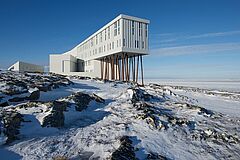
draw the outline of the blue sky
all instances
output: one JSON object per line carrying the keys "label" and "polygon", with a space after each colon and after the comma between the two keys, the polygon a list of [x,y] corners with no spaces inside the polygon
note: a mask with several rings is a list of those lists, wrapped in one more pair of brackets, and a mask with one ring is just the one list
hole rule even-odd
{"label": "blue sky", "polygon": [[86,1],[74,0],[8,0],[0,0],[0,68],[5,68],[17,60],[21,60],[38,64],[48,66],[48,55],[52,53],[60,53],[69,50],[93,33],[105,24],[121,13],[149,19],[151,21],[149,29],[150,34],[150,55],[144,58],[144,64],[145,76],[148,78],[186,78],[219,79],[240,79],[240,0],[203,0],[199,1],[193,0],[103,0],[90,0]]}

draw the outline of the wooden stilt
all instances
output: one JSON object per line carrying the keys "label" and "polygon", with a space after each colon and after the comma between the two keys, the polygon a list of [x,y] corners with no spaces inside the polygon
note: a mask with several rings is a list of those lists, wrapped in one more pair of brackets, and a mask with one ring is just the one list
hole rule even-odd
{"label": "wooden stilt", "polygon": [[129,81],[131,81],[131,75],[132,61],[132,57],[129,57]]}
{"label": "wooden stilt", "polygon": [[122,63],[119,63],[120,59],[118,56],[119,59],[117,59],[118,72],[118,80],[120,81],[121,80],[120,77],[120,64]]}
{"label": "wooden stilt", "polygon": [[104,58],[105,69],[105,73],[104,78],[106,81],[107,77],[107,65],[106,58]]}
{"label": "wooden stilt", "polygon": [[112,57],[110,55],[109,60],[109,66],[110,64],[109,73],[109,79],[112,79]]}
{"label": "wooden stilt", "polygon": [[100,61],[101,73],[101,79],[103,79],[103,77],[102,70],[103,72],[102,63],[102,58]]}
{"label": "wooden stilt", "polygon": [[126,53],[126,68],[125,66],[126,70],[126,81],[128,82],[129,81],[128,76],[128,72],[129,74],[128,70],[129,66],[128,68],[128,55]]}
{"label": "wooden stilt", "polygon": [[110,58],[108,56],[107,63],[108,73],[107,71],[108,74],[107,79],[109,80],[110,79],[110,75],[109,71],[110,69],[109,68],[109,64],[110,60],[109,62]]}
{"label": "wooden stilt", "polygon": [[118,60],[118,55],[116,55],[115,60],[115,80],[119,79],[117,78],[118,74],[117,70],[118,70],[117,64]]}
{"label": "wooden stilt", "polygon": [[128,60],[128,81],[130,81],[130,75],[131,71],[130,73],[131,69],[131,57],[129,57]]}
{"label": "wooden stilt", "polygon": [[136,75],[136,84],[138,81],[138,72],[139,60],[139,54],[137,58],[137,62]]}
{"label": "wooden stilt", "polygon": [[123,52],[122,57],[122,81],[124,81],[124,61],[125,57]]}
{"label": "wooden stilt", "polygon": [[133,57],[133,62],[132,71],[133,73],[132,72],[133,82],[135,82],[135,54]]}
{"label": "wooden stilt", "polygon": [[114,62],[114,58],[115,56],[113,54],[112,59],[112,80],[115,80],[115,71]]}
{"label": "wooden stilt", "polygon": [[142,82],[142,86],[144,86],[143,73],[143,64],[142,55],[140,56],[141,62],[141,74]]}

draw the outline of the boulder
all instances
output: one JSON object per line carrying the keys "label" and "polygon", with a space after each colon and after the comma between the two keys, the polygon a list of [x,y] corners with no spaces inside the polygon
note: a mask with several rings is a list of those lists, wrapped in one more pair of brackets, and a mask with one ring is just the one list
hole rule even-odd
{"label": "boulder", "polygon": [[132,147],[132,142],[128,136],[124,136],[120,138],[120,146],[117,150],[113,152],[111,156],[111,160],[137,160],[136,155],[135,157],[134,147]]}
{"label": "boulder", "polygon": [[93,98],[89,95],[81,92],[78,92],[74,94],[71,96],[71,99],[75,102],[76,106],[75,107],[76,111],[81,111],[87,108],[89,104],[92,99]]}
{"label": "boulder", "polygon": [[29,97],[25,98],[28,100],[38,100],[40,97],[40,90],[36,90],[32,92]]}
{"label": "boulder", "polygon": [[66,111],[66,109],[68,105],[68,103],[67,102],[57,101],[53,101],[55,102],[51,102],[53,103],[49,105],[53,106],[52,107],[51,113],[45,117],[43,119],[42,127],[54,127],[59,128],[64,126],[64,113],[62,112]]}
{"label": "boulder", "polygon": [[20,113],[12,111],[5,111],[3,112],[2,113],[2,119],[5,130],[3,131],[4,135],[6,135],[8,137],[6,143],[10,143],[15,140],[19,138],[17,137],[20,132],[19,129],[20,129],[20,125],[23,120],[23,116]]}
{"label": "boulder", "polygon": [[8,102],[1,102],[0,105],[0,107],[4,107],[9,106]]}

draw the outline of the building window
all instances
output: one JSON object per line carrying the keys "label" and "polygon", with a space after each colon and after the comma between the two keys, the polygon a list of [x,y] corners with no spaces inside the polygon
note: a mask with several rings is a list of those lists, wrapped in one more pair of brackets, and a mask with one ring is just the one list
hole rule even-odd
{"label": "building window", "polygon": [[100,42],[102,42],[102,31],[100,34]]}
{"label": "building window", "polygon": [[146,23],[145,28],[145,32],[147,38],[148,35],[148,31],[147,33],[148,29],[148,25]]}
{"label": "building window", "polygon": [[105,42],[107,38],[106,28],[105,31]]}
{"label": "building window", "polygon": [[93,47],[93,39],[91,39],[91,47]]}
{"label": "building window", "polygon": [[114,42],[112,42],[112,49],[114,49]]}
{"label": "building window", "polygon": [[135,28],[133,27],[135,27],[134,22],[133,20],[132,22],[132,35],[134,35]]}
{"label": "building window", "polygon": [[104,53],[105,51],[105,44],[104,46]]}
{"label": "building window", "polygon": [[98,35],[96,35],[96,46],[98,43]]}
{"label": "building window", "polygon": [[108,27],[108,39],[110,39],[110,27]]}
{"label": "building window", "polygon": [[114,25],[114,36],[118,35],[117,34],[117,22],[115,22]]}
{"label": "building window", "polygon": [[142,23],[139,22],[139,35],[141,38],[142,34]]}
{"label": "building window", "polygon": [[125,38],[123,38],[123,45],[125,48]]}
{"label": "building window", "polygon": [[144,49],[144,41],[142,41],[142,49]]}
{"label": "building window", "polygon": [[110,51],[111,49],[111,42],[110,44]]}
{"label": "building window", "polygon": [[118,34],[119,36],[120,32],[120,21],[118,20],[117,22]]}

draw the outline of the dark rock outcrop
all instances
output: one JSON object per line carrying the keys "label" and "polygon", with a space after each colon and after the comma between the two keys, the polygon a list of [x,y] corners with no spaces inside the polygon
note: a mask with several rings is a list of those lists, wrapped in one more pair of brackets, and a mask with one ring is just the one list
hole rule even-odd
{"label": "dark rock outcrop", "polygon": [[4,107],[9,106],[8,102],[1,102],[0,105],[0,107]]}
{"label": "dark rock outcrop", "polygon": [[40,90],[35,90],[37,91],[33,91],[30,95],[30,96],[25,99],[29,100],[33,100],[31,101],[38,100],[40,97]]}
{"label": "dark rock outcrop", "polygon": [[10,143],[19,138],[18,137],[18,136],[20,132],[19,129],[20,129],[20,125],[23,120],[23,116],[19,113],[12,111],[3,111],[0,116],[1,116],[0,118],[2,119],[3,123],[4,131],[3,129],[4,136],[5,134],[8,138],[6,142],[6,143]]}
{"label": "dark rock outcrop", "polygon": [[64,126],[64,113],[62,112],[66,111],[67,105],[68,107],[68,103],[67,102],[55,101],[50,104],[52,107],[51,113],[45,117],[44,117],[42,125],[42,127],[54,127],[59,128]]}
{"label": "dark rock outcrop", "polygon": [[115,151],[113,152],[111,156],[111,160],[137,160],[137,158],[135,156],[134,147],[132,147],[132,142],[128,136],[123,136],[122,138],[121,136],[120,143],[121,143],[119,148]]}

